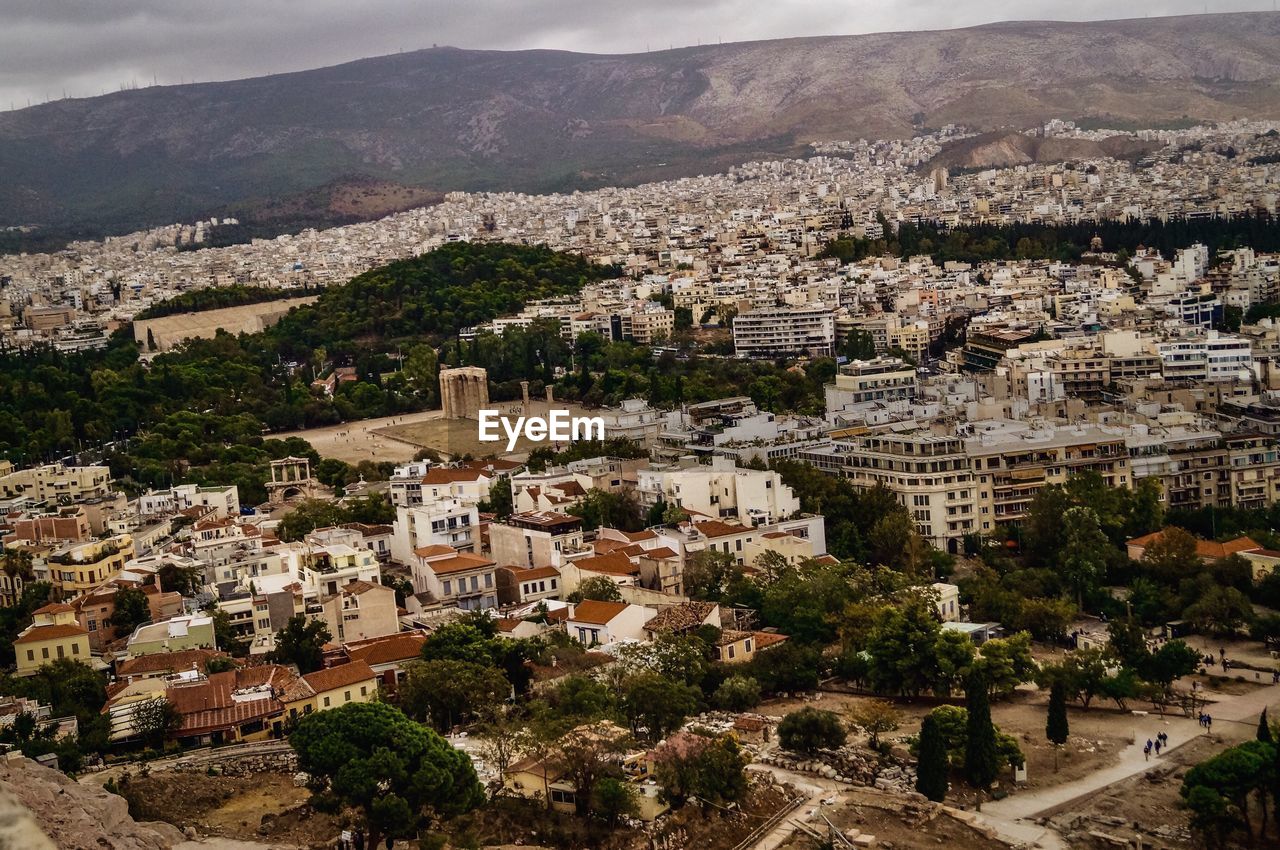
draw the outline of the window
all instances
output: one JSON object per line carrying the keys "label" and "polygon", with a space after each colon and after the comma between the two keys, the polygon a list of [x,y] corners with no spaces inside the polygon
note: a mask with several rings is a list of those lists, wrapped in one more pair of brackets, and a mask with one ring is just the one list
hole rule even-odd
{"label": "window", "polygon": [[746,652],[751,652],[752,648],[752,638],[747,638],[744,643],[744,648]]}
{"label": "window", "polygon": [[486,573],[484,576],[484,584],[486,588],[491,588],[493,585],[493,573]]}
{"label": "window", "polygon": [[50,656],[48,647],[42,647],[41,651],[43,659],[48,659]]}
{"label": "window", "polygon": [[348,690],[344,692],[344,702],[351,702],[351,692],[352,691]]}
{"label": "window", "polygon": [[735,656],[735,648],[732,644],[728,646],[728,657],[732,660]]}
{"label": "window", "polygon": [[78,643],[72,643],[72,655],[80,655],[80,647]]}
{"label": "window", "polygon": [[445,580],[443,583],[443,594],[446,596],[451,595],[452,591],[452,586],[450,580]]}
{"label": "window", "polygon": [[28,661],[34,661],[34,650],[28,649],[27,652],[27,657]]}
{"label": "window", "polygon": [[362,697],[367,695],[367,686],[362,685],[360,689],[360,693]]}
{"label": "window", "polygon": [[330,697],[326,695],[323,699],[324,708],[325,707],[329,707],[330,705]]}

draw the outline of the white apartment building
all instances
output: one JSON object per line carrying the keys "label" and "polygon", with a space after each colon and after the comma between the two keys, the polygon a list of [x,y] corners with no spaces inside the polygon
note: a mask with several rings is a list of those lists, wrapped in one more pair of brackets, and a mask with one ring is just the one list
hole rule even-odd
{"label": "white apartment building", "polygon": [[392,558],[402,563],[410,563],[414,550],[427,546],[445,545],[463,552],[479,551],[480,546],[478,509],[475,503],[468,504],[458,499],[445,498],[411,507],[398,505],[391,545]]}
{"label": "white apartment building", "polygon": [[1169,381],[1210,382],[1250,380],[1253,376],[1253,357],[1250,342],[1242,337],[1221,334],[1211,330],[1203,336],[1172,340],[1157,344],[1156,349],[1160,358],[1163,377]]}
{"label": "white apartment building", "polygon": [[714,518],[733,519],[753,527],[777,522],[799,512],[800,504],[792,489],[784,484],[778,472],[740,468],[729,458],[713,457],[710,464],[671,468],[649,467],[637,470],[637,492],[643,505],[650,506],[660,501]]}
{"label": "white apartment building", "polygon": [[833,383],[825,386],[826,409],[829,416],[851,406],[871,402],[880,402],[915,399],[917,389],[916,369],[901,359],[893,357],[878,357],[870,360],[855,360],[841,367]]}
{"label": "white apartment building", "polygon": [[200,486],[193,484],[182,484],[163,491],[145,493],[138,497],[136,513],[142,517],[171,514],[192,508],[209,508],[213,513],[214,520],[232,518],[240,516],[240,504],[237,486]]}
{"label": "white apartment building", "polygon": [[833,311],[820,304],[797,307],[759,307],[739,314],[733,321],[733,337],[736,354],[745,357],[768,357],[802,355],[818,357],[833,355],[835,343],[835,320]]}

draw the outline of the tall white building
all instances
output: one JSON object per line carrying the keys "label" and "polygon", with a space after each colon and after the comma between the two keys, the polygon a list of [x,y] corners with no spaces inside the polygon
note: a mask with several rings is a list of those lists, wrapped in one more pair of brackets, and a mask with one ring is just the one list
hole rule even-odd
{"label": "tall white building", "polygon": [[760,307],[739,314],[733,321],[733,335],[736,354],[748,357],[770,357],[790,355],[827,356],[833,355],[835,342],[835,321],[833,311],[820,304],[797,307]]}

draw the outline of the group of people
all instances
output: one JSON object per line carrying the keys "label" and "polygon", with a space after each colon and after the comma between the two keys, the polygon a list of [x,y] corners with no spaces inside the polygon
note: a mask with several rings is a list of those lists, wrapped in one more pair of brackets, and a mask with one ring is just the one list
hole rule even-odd
{"label": "group of people", "polygon": [[1200,726],[1208,731],[1211,730],[1212,724],[1212,716],[1202,712],[1199,716],[1199,722]]}
{"label": "group of people", "polygon": [[1155,736],[1154,740],[1149,738],[1146,743],[1144,749],[1145,760],[1149,760],[1153,751],[1158,756],[1163,748],[1167,748],[1168,744],[1168,735],[1164,732],[1160,732]]}

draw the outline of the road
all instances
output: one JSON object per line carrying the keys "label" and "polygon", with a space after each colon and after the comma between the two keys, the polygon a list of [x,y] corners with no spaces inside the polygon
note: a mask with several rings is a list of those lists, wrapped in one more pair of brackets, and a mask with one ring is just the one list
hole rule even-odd
{"label": "road", "polygon": [[[1066,847],[1060,836],[1050,828],[1035,823],[1036,819],[1050,815],[1057,809],[1095,795],[1116,783],[1142,773],[1161,757],[1152,756],[1149,762],[1143,752],[1146,740],[1162,730],[1168,735],[1170,749],[1176,749],[1204,733],[1195,719],[1171,715],[1162,717],[1157,714],[1144,717],[1135,716],[1135,743],[1123,750],[1116,764],[1075,781],[1044,789],[1020,793],[983,805],[981,820],[1008,838],[1047,850],[1059,850]],[[1280,685],[1270,685],[1242,695],[1230,696],[1210,705],[1208,710],[1214,720],[1214,732],[1232,737],[1247,737],[1264,708],[1274,709],[1280,702]]]}

